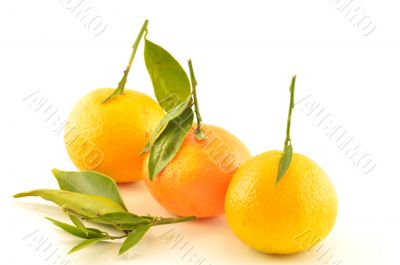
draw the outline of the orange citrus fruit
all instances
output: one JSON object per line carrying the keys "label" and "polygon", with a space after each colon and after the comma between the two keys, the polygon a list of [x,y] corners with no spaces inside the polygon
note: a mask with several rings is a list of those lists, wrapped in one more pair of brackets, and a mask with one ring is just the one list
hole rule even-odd
{"label": "orange citrus fruit", "polygon": [[158,202],[174,214],[182,216],[189,216],[193,215],[200,218],[218,215],[224,212],[224,202],[226,190],[233,174],[241,163],[251,156],[247,148],[240,140],[230,133],[223,129],[214,126],[206,125],[202,129],[206,137],[203,141],[196,139],[194,129],[191,129],[187,134],[179,151],[170,163],[151,181],[148,177],[148,167],[146,162],[144,165],[144,180],[151,193]]}
{"label": "orange citrus fruit", "polygon": [[225,208],[228,224],[239,239],[255,249],[266,253],[279,254],[287,254],[307,250],[327,236],[333,227],[337,216],[337,198],[334,187],[325,173],[315,162],[303,155],[294,153],[287,171],[280,181],[276,184],[279,163],[282,153],[278,151],[270,151],[256,156],[248,160],[236,171],[227,191]]}
{"label": "orange citrus fruit", "polygon": [[65,145],[69,155],[74,164],[81,170],[95,170],[111,177],[120,183],[137,181],[142,179],[143,156],[140,155],[143,149],[150,137],[154,128],[164,115],[163,111],[155,101],[147,95],[131,90],[125,90],[123,94],[117,95],[104,103],[102,101],[112,93],[115,89],[97,89],[84,96],[74,107],[68,118],[65,130]]}

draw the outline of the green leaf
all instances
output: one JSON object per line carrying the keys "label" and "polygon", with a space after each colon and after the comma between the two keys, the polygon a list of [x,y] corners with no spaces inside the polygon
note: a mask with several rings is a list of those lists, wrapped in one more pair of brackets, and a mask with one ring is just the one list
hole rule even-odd
{"label": "green leaf", "polygon": [[79,218],[74,215],[70,214],[68,214],[68,215],[71,220],[75,225],[76,227],[87,235],[88,235],[89,232],[83,223]]}
{"label": "green leaf", "polygon": [[157,139],[151,149],[149,159],[148,167],[150,180],[153,180],[168,164],[175,156],[179,150],[182,144],[186,134],[192,126],[193,122],[193,111],[189,106],[181,115],[169,122],[167,126]]}
{"label": "green leaf", "polygon": [[292,155],[293,151],[292,145],[287,145],[289,146],[285,147],[284,151],[281,157],[279,164],[278,175],[276,180],[276,184],[278,183],[287,171],[289,167],[290,163],[292,159]]}
{"label": "green leaf", "polygon": [[182,102],[187,102],[191,94],[191,91],[189,79],[186,73],[182,67],[173,56],[161,47],[146,39],[145,41],[144,54],[145,63],[153,85],[155,95],[159,103],[167,112]]}
{"label": "green leaf", "polygon": [[46,200],[51,201],[56,204],[60,206],[65,210],[72,213],[89,218],[95,218],[102,215],[109,213],[116,212],[123,212],[126,210],[122,206],[113,201],[108,198],[98,196],[94,195],[90,195],[67,191],[60,190],[42,189],[21,193],[14,195],[15,199],[16,198],[31,196],[38,196]]}
{"label": "green leaf", "polygon": [[101,234],[102,235],[104,235],[102,236],[109,234],[106,232],[104,232],[98,229],[89,227],[86,229],[89,231],[89,235],[91,233],[98,235],[99,238]]}
{"label": "green leaf", "polygon": [[101,222],[101,223],[117,225],[122,224],[138,224],[149,223],[150,221],[139,216],[131,213],[125,212],[116,212],[114,213],[108,213],[106,214],[91,220],[92,221]]}
{"label": "green leaf", "polygon": [[181,115],[183,111],[187,108],[189,103],[185,101],[179,104],[165,115],[155,128],[153,133],[149,141],[146,145],[143,151],[144,152],[149,152],[154,143],[162,132],[165,129],[169,122]]}
{"label": "green leaf", "polygon": [[72,235],[82,238],[88,239],[97,238],[101,236],[102,236],[102,234],[100,230],[90,228],[88,229],[88,233],[84,233],[83,231],[76,227],[62,222],[56,220],[48,217],[45,218],[47,219],[52,222],[52,223],[66,232]]}
{"label": "green leaf", "polygon": [[146,225],[139,227],[133,231],[129,233],[129,234],[122,245],[119,251],[119,255],[123,254],[124,253],[131,248],[141,240],[146,232],[148,231],[151,226],[149,225]]}
{"label": "green leaf", "polygon": [[97,172],[91,171],[82,171],[78,172],[72,171],[62,171],[57,169],[53,169],[52,172],[56,178],[60,187],[60,189],[68,191],[87,194],[100,196],[108,198],[121,205],[125,211],[127,209],[122,199],[117,186],[114,180],[107,176]]}
{"label": "green leaf", "polygon": [[102,237],[100,238],[96,238],[88,239],[84,241],[83,241],[71,249],[68,253],[69,254],[71,254],[80,250],[84,248],[94,244],[101,241],[105,240],[107,238]]}

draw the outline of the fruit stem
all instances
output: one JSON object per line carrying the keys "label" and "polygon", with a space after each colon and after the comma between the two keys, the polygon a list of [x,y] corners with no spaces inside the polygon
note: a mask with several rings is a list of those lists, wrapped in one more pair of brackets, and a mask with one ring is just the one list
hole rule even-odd
{"label": "fruit stem", "polygon": [[290,101],[288,115],[286,133],[286,137],[283,150],[282,155],[279,162],[278,173],[275,183],[276,186],[278,183],[282,178],[285,174],[289,167],[292,159],[293,149],[291,142],[290,135],[291,120],[292,116],[292,111],[294,107],[294,93],[295,87],[296,77],[295,74],[292,78],[291,83],[289,88],[290,92]]}
{"label": "fruit stem", "polygon": [[123,93],[129,72],[131,67],[137,50],[140,43],[140,41],[145,33],[147,33],[147,28],[149,21],[145,20],[141,29],[135,41],[132,46],[132,52],[127,66],[124,72],[122,79],[119,81],[118,86],[113,92],[113,93],[103,100],[103,103],[107,102],[107,101],[115,96]]}
{"label": "fruit stem", "polygon": [[295,74],[292,78],[289,90],[290,92],[290,101],[288,115],[286,133],[286,137],[284,145],[285,148],[291,144],[290,134],[291,122],[292,115],[292,111],[294,107],[294,96],[295,88],[296,76]]}
{"label": "fruit stem", "polygon": [[169,218],[160,218],[155,220],[151,225],[153,226],[160,225],[171,224],[185,222],[194,220],[197,218],[194,216],[187,216],[187,217]]}
{"label": "fruit stem", "polygon": [[190,58],[188,61],[191,83],[193,100],[195,111],[197,123],[197,126],[195,130],[196,139],[200,140],[204,140],[205,136],[201,127],[202,119],[201,115],[200,114],[199,106],[197,96],[197,81],[195,77],[192,62]]}

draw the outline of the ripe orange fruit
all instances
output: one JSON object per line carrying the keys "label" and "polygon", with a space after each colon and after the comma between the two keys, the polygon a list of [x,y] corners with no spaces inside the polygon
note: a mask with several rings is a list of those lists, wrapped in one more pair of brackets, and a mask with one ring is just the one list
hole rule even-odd
{"label": "ripe orange fruit", "polygon": [[228,224],[240,240],[259,251],[276,254],[289,254],[309,249],[319,241],[326,237],[334,225],[337,214],[337,198],[334,187],[325,173],[315,162],[303,155],[294,153],[289,168],[278,184],[276,182],[278,167],[282,152],[276,151],[268,151],[248,160],[236,171],[227,191],[225,208]]}
{"label": "ripe orange fruit", "polygon": [[69,116],[65,131],[65,145],[69,155],[74,164],[81,170],[95,170],[114,178],[118,183],[137,181],[142,179],[143,156],[140,155],[143,149],[150,137],[154,128],[164,115],[163,111],[153,99],[142,93],[130,90],[125,90],[123,94],[117,95],[104,103],[102,101],[112,93],[115,89],[97,89],[84,96],[75,106]]}
{"label": "ripe orange fruit", "polygon": [[151,181],[148,177],[148,170],[147,161],[144,165],[144,180],[151,193],[157,201],[167,209],[175,214],[182,216],[210,217],[220,214],[224,212],[224,202],[226,190],[234,172],[241,163],[250,157],[250,153],[245,145],[233,135],[221,128],[209,125],[205,125],[202,129],[207,139],[201,140],[196,139],[194,129],[191,129],[186,135],[183,143],[179,151],[170,163]]}

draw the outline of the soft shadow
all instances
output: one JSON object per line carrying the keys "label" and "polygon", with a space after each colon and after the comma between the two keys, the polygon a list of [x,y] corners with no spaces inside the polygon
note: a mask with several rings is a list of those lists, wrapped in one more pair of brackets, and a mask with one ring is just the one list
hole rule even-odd
{"label": "soft shadow", "polygon": [[16,206],[37,214],[40,213],[41,215],[45,214],[46,215],[59,215],[60,213],[60,209],[58,206],[49,204],[34,202],[20,201],[16,201],[12,204]]}
{"label": "soft shadow", "polygon": [[141,181],[137,181],[139,182],[129,183],[123,183],[117,184],[118,187],[120,191],[130,192],[141,189],[143,182]]}

